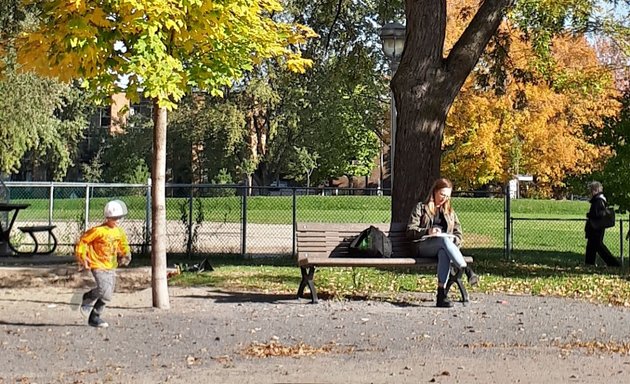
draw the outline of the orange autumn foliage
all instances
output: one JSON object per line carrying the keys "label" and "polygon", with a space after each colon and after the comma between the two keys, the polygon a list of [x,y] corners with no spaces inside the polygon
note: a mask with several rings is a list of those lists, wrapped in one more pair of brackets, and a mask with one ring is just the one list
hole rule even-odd
{"label": "orange autumn foliage", "polygon": [[[451,109],[444,132],[442,167],[442,173],[454,181],[461,189],[473,189],[488,184],[504,184],[515,174],[530,174],[534,176],[538,192],[542,195],[550,195],[562,190],[567,176],[587,174],[598,168],[610,154],[610,150],[589,143],[582,130],[585,124],[598,124],[604,117],[616,114],[620,107],[611,72],[599,63],[595,51],[583,36],[563,36],[555,38],[551,50],[553,61],[552,81],[535,69],[536,57],[521,32],[505,21],[499,32],[509,34],[508,58],[503,92],[496,93],[492,88],[484,89],[475,82],[475,75],[485,73],[490,65],[482,59],[465,84]],[[462,32],[470,17],[465,7],[476,7],[477,2],[468,0],[449,1],[449,19],[446,44],[448,48]],[[520,81],[514,75],[516,68],[531,74],[529,81]]]}

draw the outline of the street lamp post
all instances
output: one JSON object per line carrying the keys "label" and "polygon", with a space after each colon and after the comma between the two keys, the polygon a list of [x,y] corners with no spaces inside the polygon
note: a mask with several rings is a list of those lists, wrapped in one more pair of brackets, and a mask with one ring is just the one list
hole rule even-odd
{"label": "street lamp post", "polygon": [[[397,22],[385,24],[381,29],[380,33],[384,54],[389,60],[392,78],[396,72],[403,52],[405,41],[405,26]],[[390,91],[391,100],[391,104],[390,161],[390,187],[393,191],[394,179],[394,159],[395,151],[396,129],[397,125],[396,118],[396,106],[393,91]]]}

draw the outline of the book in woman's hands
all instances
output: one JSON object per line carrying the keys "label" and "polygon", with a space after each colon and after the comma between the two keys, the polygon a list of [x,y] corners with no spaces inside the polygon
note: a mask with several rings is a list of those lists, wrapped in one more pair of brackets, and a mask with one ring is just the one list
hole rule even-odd
{"label": "book in woman's hands", "polygon": [[430,238],[441,237],[451,238],[455,238],[457,236],[443,232],[438,232],[440,233],[436,233],[423,236],[419,239],[415,240],[416,241],[423,241]]}

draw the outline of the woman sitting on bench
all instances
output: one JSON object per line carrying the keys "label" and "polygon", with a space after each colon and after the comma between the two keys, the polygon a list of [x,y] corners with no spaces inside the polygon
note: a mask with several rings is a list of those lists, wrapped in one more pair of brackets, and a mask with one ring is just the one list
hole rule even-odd
{"label": "woman sitting on bench", "polygon": [[416,251],[417,257],[428,258],[438,258],[438,278],[437,299],[436,306],[441,307],[452,307],[452,303],[448,300],[445,287],[449,278],[451,263],[458,268],[463,269],[471,285],[477,284],[478,278],[466,263],[460,249],[462,238],[461,226],[457,216],[451,205],[450,200],[453,185],[448,179],[440,178],[434,182],[429,195],[424,202],[419,202],[411,214],[407,228],[407,236],[416,241]]}

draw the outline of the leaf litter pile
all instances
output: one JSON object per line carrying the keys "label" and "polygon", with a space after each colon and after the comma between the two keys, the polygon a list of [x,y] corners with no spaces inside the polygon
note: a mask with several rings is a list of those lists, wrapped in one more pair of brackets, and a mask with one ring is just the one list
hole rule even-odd
{"label": "leaf litter pile", "polygon": [[[588,355],[616,354],[624,356],[630,356],[630,342],[600,341],[574,341],[566,343],[554,342],[550,345],[557,347],[565,354],[575,350],[584,350]],[[464,344],[464,348],[507,348],[511,349],[520,348],[530,348],[534,346],[521,343],[515,343],[509,344],[505,343],[501,344],[497,344],[490,342],[480,342],[482,343],[470,344]]]}
{"label": "leaf litter pile", "polygon": [[589,354],[607,353],[614,354],[619,354],[625,356],[630,355],[630,343],[626,342],[618,342],[610,341],[606,342],[596,341],[577,341],[559,345],[560,348],[564,350],[583,349]]}
{"label": "leaf litter pile", "polygon": [[337,343],[331,342],[320,347],[311,346],[303,342],[299,342],[293,345],[284,345],[275,339],[267,343],[259,343],[255,342],[251,344],[242,351],[243,355],[254,358],[283,357],[292,357],[297,358],[316,355],[335,353],[339,354],[343,353],[350,354],[355,348],[351,346],[341,346]]}

